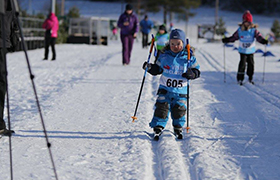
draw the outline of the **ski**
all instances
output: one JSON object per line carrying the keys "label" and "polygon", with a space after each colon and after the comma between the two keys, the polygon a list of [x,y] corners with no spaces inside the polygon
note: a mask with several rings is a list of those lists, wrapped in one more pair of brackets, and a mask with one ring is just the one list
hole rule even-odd
{"label": "ski", "polygon": [[176,138],[180,140],[183,139],[183,130],[180,126],[179,128],[174,127],[174,134],[176,137]]}
{"label": "ski", "polygon": [[183,138],[183,134],[181,133],[176,133],[174,132],[175,137],[180,140],[184,139]]}
{"label": "ski", "polygon": [[160,136],[161,136],[162,132],[160,133],[154,133],[154,135],[153,139],[156,141],[158,141]]}
{"label": "ski", "polygon": [[157,126],[155,127],[154,128],[154,135],[153,139],[156,141],[158,141],[160,136],[161,135],[163,131],[163,127]]}
{"label": "ski", "polygon": [[253,85],[255,85],[254,81],[249,81],[251,80],[245,82],[241,81],[238,81],[238,83],[241,87],[242,86],[245,84],[249,83]]}

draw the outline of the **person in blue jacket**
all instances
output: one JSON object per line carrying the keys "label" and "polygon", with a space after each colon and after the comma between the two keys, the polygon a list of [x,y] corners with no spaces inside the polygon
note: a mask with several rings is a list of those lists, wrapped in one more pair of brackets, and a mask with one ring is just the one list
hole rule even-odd
{"label": "person in blue jacket", "polygon": [[253,24],[253,18],[251,13],[247,10],[243,15],[242,18],[243,22],[237,30],[232,36],[227,38],[223,38],[222,41],[224,43],[233,42],[237,40],[239,40],[240,41],[238,50],[240,54],[240,60],[238,68],[237,79],[238,82],[241,86],[243,83],[245,72],[246,64],[247,62],[247,74],[249,77],[249,82],[253,84],[254,84],[253,78],[254,72],[254,61],[255,45],[255,41],[256,39],[259,43],[267,45],[268,41],[262,37],[261,33],[256,29],[257,25]]}
{"label": "person in blue jacket", "polygon": [[142,34],[142,47],[144,48],[148,46],[148,36],[150,32],[153,27],[153,22],[150,20],[149,20],[147,15],[145,15],[144,19],[140,21],[140,25]]}
{"label": "person in blue jacket", "polygon": [[186,105],[187,101],[188,87],[187,89],[188,80],[196,79],[200,76],[199,65],[196,60],[195,56],[191,53],[189,62],[188,59],[188,54],[186,48],[186,41],[185,34],[182,30],[178,29],[171,30],[169,42],[164,49],[155,64],[145,62],[143,65],[143,69],[148,69],[148,73],[152,75],[157,75],[161,74],[157,95],[158,95],[155,105],[155,109],[154,114],[152,120],[149,124],[151,128],[153,128],[156,133],[162,131],[165,127],[167,123],[169,114],[170,113],[173,120],[172,124],[174,128],[174,131],[178,131],[182,132],[182,128],[186,121],[185,116],[187,108]]}

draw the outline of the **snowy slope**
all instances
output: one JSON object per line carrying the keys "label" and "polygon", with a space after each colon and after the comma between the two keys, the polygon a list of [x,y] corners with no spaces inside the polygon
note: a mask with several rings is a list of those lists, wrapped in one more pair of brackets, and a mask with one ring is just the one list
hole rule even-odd
{"label": "snowy slope", "polygon": [[[227,70],[226,83],[224,83],[223,64],[223,46],[219,44],[194,43],[197,58],[201,66],[202,76],[191,83],[190,121],[191,129],[184,140],[178,142],[171,133],[172,128],[170,121],[159,142],[151,141],[149,134],[153,131],[147,126],[153,114],[153,106],[158,85],[158,77],[147,76],[136,122],[132,123],[130,118],[133,114],[143,74],[141,65],[148,55],[147,49],[141,49],[141,43],[135,43],[131,65],[125,67],[121,66],[121,48],[118,42],[111,42],[109,46],[67,45],[57,45],[58,60],[54,62],[41,61],[43,49],[29,51],[33,71],[36,77],[35,81],[40,98],[47,129],[51,143],[59,179],[277,179],[280,175],[278,170],[280,153],[279,133],[280,123],[279,118],[280,112],[279,71],[280,65],[275,58],[266,57],[266,65],[265,84],[262,83],[263,56],[255,54],[256,69],[255,80],[256,86],[246,83],[242,88],[236,84],[235,78],[239,55],[230,48],[226,49]],[[12,125],[16,132],[12,140],[13,145],[14,179],[54,179],[50,161],[37,111],[26,65],[22,51],[8,55],[9,79]],[[0,169],[1,179],[9,178],[8,138],[1,138],[0,154],[2,163]],[[277,54],[278,46],[268,48]]]}
{"label": "snowy slope", "polygon": [[[239,60],[239,53],[231,48],[225,48],[226,66],[226,83],[224,83],[224,60],[223,47],[221,43],[209,44],[202,40],[196,41],[195,36],[196,27],[194,22],[189,28],[190,44],[196,48],[196,56],[201,68],[201,78],[191,82],[190,107],[190,134],[184,133],[185,139],[181,141],[176,140],[172,133],[171,119],[158,142],[152,141],[150,135],[152,131],[148,126],[153,114],[153,108],[156,98],[156,93],[158,86],[158,77],[147,76],[137,115],[138,120],[132,124],[132,118],[143,75],[142,65],[148,56],[148,49],[142,49],[140,41],[135,43],[133,51],[131,64],[125,67],[121,65],[121,45],[119,41],[112,41],[106,46],[73,45],[69,44],[57,45],[57,61],[42,61],[44,49],[28,51],[42,109],[59,179],[65,180],[142,179],[152,180],[173,179],[190,179],[194,180],[205,179],[268,179],[279,179],[280,175],[278,168],[280,164],[280,118],[280,77],[279,46],[270,46],[266,48],[277,56],[263,58],[260,54],[255,54],[255,86],[247,82],[241,88],[236,82],[236,73]],[[12,138],[14,179],[20,180],[33,179],[44,180],[55,179],[35,101],[23,52],[8,54],[9,86],[12,126],[16,133]],[[3,137],[0,141],[0,156],[1,162],[0,169],[1,179],[10,179],[9,166],[8,137]],[[236,19],[235,14],[225,13],[235,29],[240,15]],[[195,21],[204,21],[206,9],[202,9],[201,16],[197,16]],[[266,62],[265,84],[262,83],[264,59]],[[259,49],[265,50],[262,45],[257,44]],[[273,20],[265,17],[267,23]]]}

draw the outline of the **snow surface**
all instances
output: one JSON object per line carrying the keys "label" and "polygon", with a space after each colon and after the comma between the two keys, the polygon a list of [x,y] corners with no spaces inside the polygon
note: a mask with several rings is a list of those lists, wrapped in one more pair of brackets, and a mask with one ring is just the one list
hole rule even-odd
{"label": "snow surface", "polygon": [[[196,49],[195,53],[201,68],[201,78],[191,82],[190,105],[190,133],[184,132],[185,139],[177,141],[172,133],[171,119],[158,142],[151,140],[152,129],[148,125],[152,117],[159,77],[147,75],[137,115],[138,119],[133,124],[131,117],[134,112],[137,99],[144,72],[141,67],[148,56],[148,49],[141,49],[141,41],[135,42],[132,55],[132,60],[130,66],[122,66],[121,45],[120,41],[110,41],[108,46],[99,46],[64,44],[56,46],[57,52],[57,61],[42,61],[44,49],[32,50],[28,51],[39,97],[59,179],[64,180],[96,180],[113,179],[162,180],[189,179],[196,180],[205,179],[244,180],[260,179],[274,180],[280,177],[279,167],[280,163],[280,78],[279,45],[266,47],[277,57],[263,57],[260,53],[255,53],[255,85],[250,84],[246,81],[244,87],[236,84],[236,73],[239,61],[239,54],[230,47],[225,48],[226,66],[226,83],[224,83],[224,48],[222,43],[207,43],[203,40],[196,41],[194,33],[190,33],[190,42]],[[44,180],[55,179],[31,84],[27,67],[23,52],[8,54],[9,87],[12,127],[17,133],[12,137],[14,179],[19,180],[33,179]],[[9,140],[6,136],[0,140],[0,169],[1,179],[10,179],[9,148]],[[262,84],[264,61],[265,63],[265,82]],[[257,48],[264,50],[264,46],[257,44]],[[195,30],[195,24],[189,28]]]}
{"label": "snow surface", "polygon": [[[231,48],[226,48],[226,83],[224,83],[223,48],[222,44],[192,43],[196,50],[196,56],[201,66],[201,78],[191,82],[190,117],[191,133],[185,134],[185,139],[181,141],[176,140],[172,134],[171,119],[159,142],[152,141],[149,135],[152,131],[147,125],[152,117],[158,83],[158,77],[147,76],[137,115],[138,119],[135,123],[131,122],[143,74],[141,66],[148,56],[148,49],[141,49],[141,42],[136,42],[134,46],[131,65],[125,67],[121,65],[121,44],[117,41],[105,46],[75,45],[57,45],[58,59],[54,62],[41,60],[43,53],[43,49],[28,51],[43,112],[59,179],[278,179],[280,175],[278,168],[280,164],[280,123],[279,119],[280,111],[279,73],[280,65],[275,57],[266,57],[266,64],[265,83],[262,85],[264,57],[259,54],[255,54],[255,86],[248,83],[241,87],[237,84],[235,78],[239,58],[239,54]],[[35,101],[23,52],[8,54],[9,86],[12,126],[16,133],[12,138],[14,167],[14,179],[54,179],[50,161]],[[8,138],[3,137],[0,142],[1,169],[0,169],[1,179],[9,179],[9,167]],[[279,45],[267,48],[279,57]]]}

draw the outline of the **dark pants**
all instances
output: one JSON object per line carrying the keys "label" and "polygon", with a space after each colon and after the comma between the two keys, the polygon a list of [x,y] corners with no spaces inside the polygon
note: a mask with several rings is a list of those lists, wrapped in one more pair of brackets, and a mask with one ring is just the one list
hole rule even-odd
{"label": "dark pants", "polygon": [[56,55],[55,46],[56,38],[49,37],[45,37],[45,59],[48,59],[49,50],[49,46],[51,46],[53,57],[52,55],[52,59],[56,59]]}
{"label": "dark pants", "polygon": [[247,62],[247,74],[249,77],[250,82],[253,78],[254,70],[254,54],[241,54],[240,52],[240,60],[238,70],[237,77],[237,81],[243,81],[244,79],[246,64]]}
{"label": "dark pants", "polygon": [[142,32],[142,47],[144,48],[148,46],[148,34],[146,34]]}
{"label": "dark pants", "polygon": [[5,53],[6,55],[6,50],[4,50],[4,55],[2,51],[4,49],[0,48],[0,130],[3,129],[7,128],[6,127],[5,123],[3,119],[4,111],[5,98],[6,90],[6,63],[4,59]]}
{"label": "dark pants", "polygon": [[133,46],[134,39],[133,35],[125,35],[121,34],[122,50],[123,60],[123,64],[129,64],[130,62],[131,53]]}

